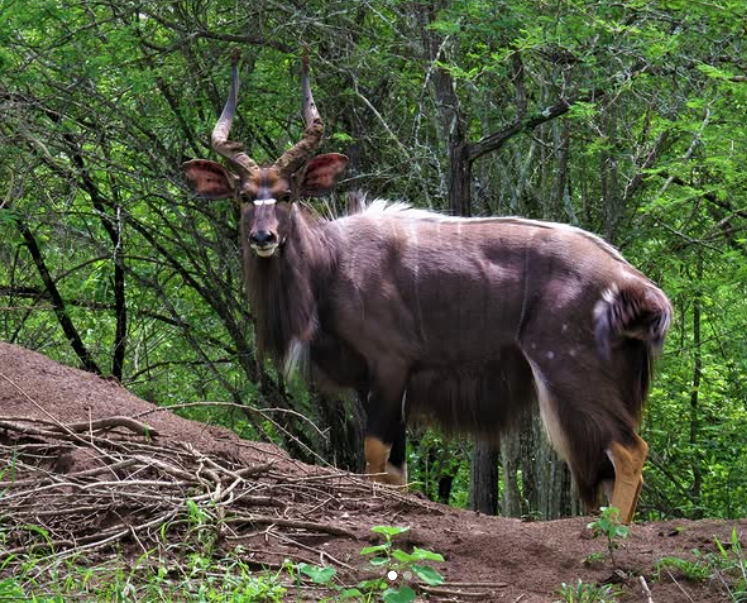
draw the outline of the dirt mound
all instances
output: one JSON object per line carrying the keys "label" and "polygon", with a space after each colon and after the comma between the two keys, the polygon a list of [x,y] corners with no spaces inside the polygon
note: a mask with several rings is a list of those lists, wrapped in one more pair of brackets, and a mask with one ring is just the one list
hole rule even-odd
{"label": "dirt mound", "polygon": [[[166,524],[173,539],[185,538],[185,529],[173,520],[183,511],[186,498],[220,510],[222,530],[216,537],[223,548],[242,545],[251,564],[277,568],[283,559],[333,565],[353,583],[372,572],[358,551],[377,540],[369,530],[374,525],[410,526],[411,530],[396,541],[402,550],[415,546],[440,552],[447,561],[438,568],[448,582],[429,593],[429,600],[522,602],[526,603],[555,601],[560,584],[617,582],[625,592],[620,601],[703,602],[728,600],[719,581],[690,582],[677,570],[656,571],[657,560],[670,556],[693,560],[692,549],[716,553],[715,538],[729,543],[733,527],[743,535],[747,522],[675,521],[635,525],[616,556],[616,572],[606,556],[592,564],[593,554],[606,553],[605,542],[591,537],[586,518],[530,523],[461,511],[382,487],[334,470],[302,465],[272,445],[242,441],[228,430],[186,420],[131,395],[118,384],[58,364],[34,352],[0,342],[0,443],[4,495],[0,497],[0,525],[9,537],[0,542],[0,561],[50,544],[36,541],[25,525],[45,525],[53,535],[56,556],[83,552],[89,558],[117,543],[134,554]],[[652,596],[648,599],[639,576],[643,576]]]}

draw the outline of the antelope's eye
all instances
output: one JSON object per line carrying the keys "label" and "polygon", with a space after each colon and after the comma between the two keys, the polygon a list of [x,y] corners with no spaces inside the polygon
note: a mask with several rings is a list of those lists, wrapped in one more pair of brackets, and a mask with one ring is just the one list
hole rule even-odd
{"label": "antelope's eye", "polygon": [[286,202],[290,200],[291,196],[291,191],[287,190],[289,191],[283,191],[278,193],[278,199],[276,199],[280,202]]}

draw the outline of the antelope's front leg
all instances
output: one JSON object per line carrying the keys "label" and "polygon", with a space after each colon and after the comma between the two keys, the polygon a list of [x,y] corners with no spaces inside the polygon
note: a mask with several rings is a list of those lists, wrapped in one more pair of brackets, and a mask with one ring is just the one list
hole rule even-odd
{"label": "antelope's front leg", "polygon": [[406,448],[406,427],[403,420],[401,402],[402,396],[390,391],[396,388],[377,387],[372,390],[366,405],[367,419],[367,433],[364,445],[364,451],[366,463],[366,474],[370,475],[373,480],[392,485],[406,485],[407,481]]}
{"label": "antelope's front leg", "polygon": [[615,475],[610,504],[612,506],[618,508],[621,521],[627,524],[632,522],[643,482],[642,473],[642,468],[648,453],[648,446],[642,438],[636,436],[635,442],[626,446],[619,442],[613,442],[608,449],[607,453],[614,467]]}

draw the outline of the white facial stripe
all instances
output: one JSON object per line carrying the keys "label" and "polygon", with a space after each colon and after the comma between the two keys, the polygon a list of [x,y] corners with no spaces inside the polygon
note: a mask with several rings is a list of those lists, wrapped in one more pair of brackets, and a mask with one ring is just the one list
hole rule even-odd
{"label": "white facial stripe", "polygon": [[269,198],[271,199],[255,200],[253,202],[255,206],[272,205],[276,204],[277,200],[273,198]]}

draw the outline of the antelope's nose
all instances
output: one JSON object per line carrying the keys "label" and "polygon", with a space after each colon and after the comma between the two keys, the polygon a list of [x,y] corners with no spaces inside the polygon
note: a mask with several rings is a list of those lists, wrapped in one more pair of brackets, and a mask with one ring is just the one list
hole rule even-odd
{"label": "antelope's nose", "polygon": [[276,241],[276,236],[273,232],[265,230],[260,230],[250,234],[250,244],[260,247],[265,247],[274,244]]}

